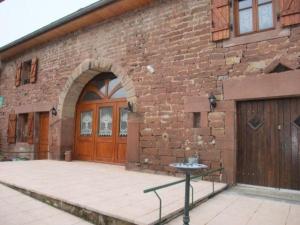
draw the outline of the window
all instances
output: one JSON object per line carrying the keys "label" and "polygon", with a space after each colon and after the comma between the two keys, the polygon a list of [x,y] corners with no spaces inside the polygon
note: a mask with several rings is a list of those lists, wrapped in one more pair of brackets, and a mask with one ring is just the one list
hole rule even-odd
{"label": "window", "polygon": [[200,123],[201,113],[199,112],[194,112],[193,115],[193,128],[200,128]]}
{"label": "window", "polygon": [[113,99],[120,99],[125,98],[127,97],[125,89],[122,86],[119,78],[118,78],[111,73],[102,73],[101,75],[96,77],[92,80],[89,83],[85,88],[82,93],[80,98],[80,102],[90,103],[92,101],[96,102],[94,101]]}
{"label": "window", "polygon": [[31,60],[28,61],[24,62],[23,62],[22,66],[21,77],[21,83],[22,85],[27,84],[30,82],[30,78],[31,66]]}
{"label": "window", "polygon": [[112,107],[101,107],[99,111],[99,129],[98,136],[112,136],[112,133],[113,111]]}
{"label": "window", "polygon": [[92,133],[92,121],[93,117],[92,115],[92,111],[87,111],[85,112],[81,112],[80,123],[80,135],[83,136],[90,136]]}
{"label": "window", "polygon": [[235,0],[235,10],[236,26],[237,34],[240,35],[256,32],[262,31],[274,28],[274,8],[272,0]]}
{"label": "window", "polygon": [[120,112],[119,127],[119,136],[122,137],[126,137],[127,135],[127,131],[128,127],[127,129],[128,115],[128,110],[125,108],[120,108]]}
{"label": "window", "polygon": [[25,61],[21,63],[18,63],[16,72],[15,81],[15,86],[18,87],[18,86],[30,83],[35,83],[37,79],[37,70],[38,60],[36,57],[32,59]]}
{"label": "window", "polygon": [[27,142],[28,138],[28,115],[27,113],[25,114],[19,114],[17,120],[17,141],[20,142]]}

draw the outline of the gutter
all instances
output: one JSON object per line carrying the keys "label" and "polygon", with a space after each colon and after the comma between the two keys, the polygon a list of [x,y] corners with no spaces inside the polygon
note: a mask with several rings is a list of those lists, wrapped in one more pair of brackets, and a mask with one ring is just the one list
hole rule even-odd
{"label": "gutter", "polygon": [[5,51],[13,47],[22,43],[38,36],[51,30],[61,26],[71,21],[87,14],[100,8],[108,5],[112,3],[118,1],[116,0],[100,0],[86,7],[82,8],[75,12],[68,15],[49,24],[41,28],[10,43],[1,47],[0,48],[0,53]]}

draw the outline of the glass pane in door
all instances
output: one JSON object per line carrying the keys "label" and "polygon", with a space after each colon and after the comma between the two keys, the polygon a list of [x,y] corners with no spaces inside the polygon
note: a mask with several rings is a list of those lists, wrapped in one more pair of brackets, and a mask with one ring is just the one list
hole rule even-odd
{"label": "glass pane in door", "polygon": [[112,107],[101,107],[99,111],[99,130],[98,135],[101,136],[112,136],[112,111],[113,113]]}
{"label": "glass pane in door", "polygon": [[124,108],[120,108],[120,118],[119,122],[120,120],[119,129],[119,136],[123,137],[127,136],[127,126],[128,114],[128,110],[127,110]]}
{"label": "glass pane in door", "polygon": [[88,111],[84,112],[81,112],[80,123],[80,135],[85,136],[90,136],[92,133],[92,111]]}

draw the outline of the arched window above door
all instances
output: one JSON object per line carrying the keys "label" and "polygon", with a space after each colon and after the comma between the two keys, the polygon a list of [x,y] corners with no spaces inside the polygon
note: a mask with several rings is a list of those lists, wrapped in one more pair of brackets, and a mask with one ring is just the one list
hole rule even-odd
{"label": "arched window above door", "polygon": [[126,98],[126,92],[122,86],[119,78],[118,78],[112,73],[103,73],[97,76],[88,83],[84,89],[79,100],[79,102],[85,102],[101,100],[108,99],[113,99]]}

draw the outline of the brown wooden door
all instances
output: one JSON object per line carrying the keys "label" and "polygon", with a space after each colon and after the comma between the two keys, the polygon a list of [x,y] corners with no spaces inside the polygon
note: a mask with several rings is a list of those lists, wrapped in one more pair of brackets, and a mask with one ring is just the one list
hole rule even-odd
{"label": "brown wooden door", "polygon": [[37,159],[48,159],[48,139],[49,121],[49,113],[47,112],[43,113],[40,113],[39,116],[39,142],[37,154]]}
{"label": "brown wooden door", "polygon": [[279,116],[278,121],[281,127],[279,131],[280,155],[279,167],[280,169],[279,180],[281,188],[296,189],[300,190],[300,127],[300,98],[293,98],[295,99],[282,100],[278,100],[278,104]]}
{"label": "brown wooden door", "polygon": [[119,80],[109,73],[108,75],[103,75],[108,79],[101,79],[102,76],[96,77],[86,85],[79,99],[77,106],[76,115],[75,156],[77,159],[113,163],[123,163],[126,161],[127,135],[127,115],[128,111],[125,109],[127,105],[125,92],[121,85]]}
{"label": "brown wooden door", "polygon": [[[96,104],[97,110],[96,126],[94,150],[93,160],[103,162],[124,163],[126,158],[127,137],[127,110],[125,108],[126,105],[124,101],[113,101],[108,103]],[[126,130],[122,130],[122,123],[126,123],[123,127]]]}
{"label": "brown wooden door", "polygon": [[241,183],[291,189],[300,189],[300,153],[299,149],[300,131],[300,123],[298,126],[298,117],[300,122],[300,98],[293,98],[291,99],[282,99],[240,102],[237,104],[238,136],[237,169],[237,181]]}
{"label": "brown wooden door", "polygon": [[98,104],[97,107],[97,119],[96,121],[97,133],[95,136],[95,147],[94,158],[96,161],[107,162],[114,162],[115,160],[115,145],[116,131],[115,133],[116,127],[116,105],[113,103],[104,103],[102,104]]}
{"label": "brown wooden door", "polygon": [[94,140],[95,129],[96,107],[94,104],[87,104],[85,105],[81,105],[77,106],[76,117],[76,126],[75,155],[77,159],[82,160],[93,160]]}
{"label": "brown wooden door", "polygon": [[124,163],[126,160],[127,137],[127,120],[128,112],[126,108],[126,103],[122,102],[119,102],[116,106],[116,112],[117,120],[116,118],[117,123],[116,128],[116,149],[115,156],[116,162],[120,163]]}

